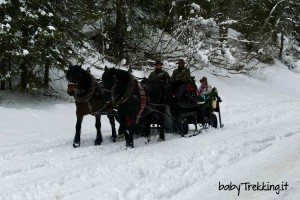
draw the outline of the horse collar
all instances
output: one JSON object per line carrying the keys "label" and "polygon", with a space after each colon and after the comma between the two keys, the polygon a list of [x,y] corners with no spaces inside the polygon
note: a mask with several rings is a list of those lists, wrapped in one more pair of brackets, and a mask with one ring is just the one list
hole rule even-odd
{"label": "horse collar", "polygon": [[75,92],[74,98],[76,102],[87,102],[91,99],[94,94],[95,90],[97,86],[97,83],[95,79],[93,78],[91,79],[92,83],[92,87],[86,90],[86,91],[89,90],[90,90],[87,94],[81,97],[79,96],[80,92],[80,91],[76,93]]}
{"label": "horse collar", "polygon": [[130,81],[127,87],[127,89],[123,96],[121,97],[119,102],[118,103],[118,104],[122,104],[128,101],[129,98],[133,92],[134,91],[135,91],[137,83],[137,81],[132,75],[130,78]]}

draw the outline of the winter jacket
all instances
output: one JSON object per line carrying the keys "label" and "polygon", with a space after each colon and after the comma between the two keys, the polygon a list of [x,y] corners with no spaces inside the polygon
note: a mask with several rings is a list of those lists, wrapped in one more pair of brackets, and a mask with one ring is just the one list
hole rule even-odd
{"label": "winter jacket", "polygon": [[189,68],[185,68],[181,70],[177,69],[174,70],[172,75],[171,77],[171,81],[179,81],[187,83],[190,81],[191,75],[190,70]]}
{"label": "winter jacket", "polygon": [[199,87],[200,95],[206,95],[212,92],[212,87],[208,84],[205,86],[202,85]]}
{"label": "winter jacket", "polygon": [[160,70],[159,72],[155,70],[154,72],[153,70],[152,74],[151,72],[148,78],[151,79],[157,79],[164,80],[168,80],[170,79],[170,75],[165,71],[164,70]]}

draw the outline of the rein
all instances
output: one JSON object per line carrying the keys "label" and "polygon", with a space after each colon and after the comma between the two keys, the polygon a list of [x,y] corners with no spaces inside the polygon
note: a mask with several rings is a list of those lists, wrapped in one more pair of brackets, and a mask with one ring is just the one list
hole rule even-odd
{"label": "rein", "polygon": [[133,76],[131,76],[131,78],[130,82],[128,86],[128,90],[125,93],[121,98],[118,104],[122,104],[128,101],[128,100],[130,96],[134,91],[136,88],[137,82]]}
{"label": "rein", "polygon": [[[114,92],[116,88],[117,84],[117,79],[115,75],[113,76],[114,82],[114,83],[111,89],[109,89],[103,88],[102,92],[107,92],[111,93],[111,101],[110,101],[106,104],[112,103],[116,105],[122,104],[128,101],[128,100],[130,96],[133,92],[135,89],[135,80],[134,76],[131,75],[130,77],[130,81],[127,87],[116,97],[114,96]],[[124,94],[121,93],[125,92],[124,93]]]}
{"label": "rein", "polygon": [[[74,98],[76,102],[89,102],[89,101],[92,97],[94,94],[96,88],[98,87],[97,84],[96,80],[93,78],[91,79],[93,87],[89,88],[90,89],[82,90],[76,89],[75,91]],[[82,93],[86,91],[87,91],[90,90],[87,94],[83,96],[78,96]],[[69,83],[69,85],[75,85],[75,86],[77,85],[73,83]]]}
{"label": "rein", "polygon": [[[113,85],[111,89],[106,89],[105,87],[105,91],[111,93],[111,98],[112,100],[108,102],[108,104],[112,102],[114,105],[118,106],[118,105],[126,103],[129,99],[136,89],[138,89],[138,91],[140,99],[140,109],[137,115],[136,122],[138,123],[139,120],[146,106],[147,98],[146,93],[144,87],[140,84],[139,83],[134,76],[130,75],[130,81],[127,86],[116,98],[114,95],[114,90],[116,89],[117,83],[117,79],[115,74],[113,77],[114,81]],[[124,95],[123,93],[124,91]]]}
{"label": "rein", "polygon": [[[89,88],[84,90],[79,90],[76,86],[78,85],[75,83],[71,82],[70,81],[68,85],[74,85],[76,88],[74,96],[75,101],[81,103],[87,103],[90,111],[91,116],[92,115],[96,115],[100,114],[102,110],[103,110],[110,105],[108,104],[104,105],[102,108],[95,112],[92,111],[92,106],[90,102],[91,99],[95,93],[96,88],[99,88],[103,94],[104,90],[105,91],[107,90],[101,85],[103,84],[98,84],[95,78],[91,76],[91,84],[93,86]],[[85,91],[89,91],[86,95],[82,96],[79,95],[83,93],[83,92],[87,92]]]}

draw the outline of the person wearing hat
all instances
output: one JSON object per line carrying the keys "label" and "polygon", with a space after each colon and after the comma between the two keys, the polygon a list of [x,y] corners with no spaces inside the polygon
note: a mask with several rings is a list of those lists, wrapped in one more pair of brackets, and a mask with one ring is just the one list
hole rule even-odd
{"label": "person wearing hat", "polygon": [[178,64],[178,68],[174,70],[172,75],[171,77],[171,81],[179,81],[183,83],[189,83],[191,75],[190,70],[189,68],[185,68],[185,63],[183,59],[178,59],[180,60],[176,63]]}
{"label": "person wearing hat", "polygon": [[162,69],[162,67],[163,63],[159,61],[156,61],[154,65],[155,65],[155,70],[152,72],[150,74],[148,78],[151,79],[156,79],[163,80],[165,81],[170,80],[170,76],[167,72]]}
{"label": "person wearing hat", "polygon": [[178,64],[178,68],[174,70],[172,75],[171,77],[172,87],[174,92],[174,89],[177,90],[177,94],[176,95],[178,99],[178,101],[180,101],[184,91],[184,89],[186,86],[190,81],[191,75],[190,70],[189,68],[185,68],[185,63],[183,59],[178,59],[180,60],[176,63]]}
{"label": "person wearing hat", "polygon": [[[206,77],[202,77],[200,80],[201,85],[199,88],[199,100],[198,104],[205,104],[206,102],[206,106],[203,108],[203,112],[204,112],[206,116],[210,116],[210,112],[211,114],[217,106],[217,101],[222,102],[221,98],[218,95],[217,89],[215,87],[213,88],[209,85]],[[206,120],[205,117],[204,120]]]}
{"label": "person wearing hat", "polygon": [[207,79],[208,78],[204,77],[200,79],[201,86],[199,88],[200,95],[206,95],[212,92],[212,87],[207,83]]}

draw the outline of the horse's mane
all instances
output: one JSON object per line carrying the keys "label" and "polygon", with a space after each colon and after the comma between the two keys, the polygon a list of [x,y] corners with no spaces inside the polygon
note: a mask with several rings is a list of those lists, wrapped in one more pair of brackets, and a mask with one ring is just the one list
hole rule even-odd
{"label": "horse's mane", "polygon": [[81,68],[80,69],[80,73],[81,73],[84,80],[84,84],[88,85],[86,86],[91,86],[92,82],[91,83],[91,79],[95,79],[90,73],[85,70]]}
{"label": "horse's mane", "polygon": [[129,72],[121,69],[115,69],[115,73],[118,77],[123,83],[127,83],[130,82],[130,76],[131,76]]}
{"label": "horse's mane", "polygon": [[[130,83],[131,79],[131,74],[127,71],[120,69],[110,68],[108,72],[109,73],[111,74],[109,75],[115,75],[118,81],[119,86],[124,87],[128,85]],[[113,81],[112,79],[111,81]]]}

